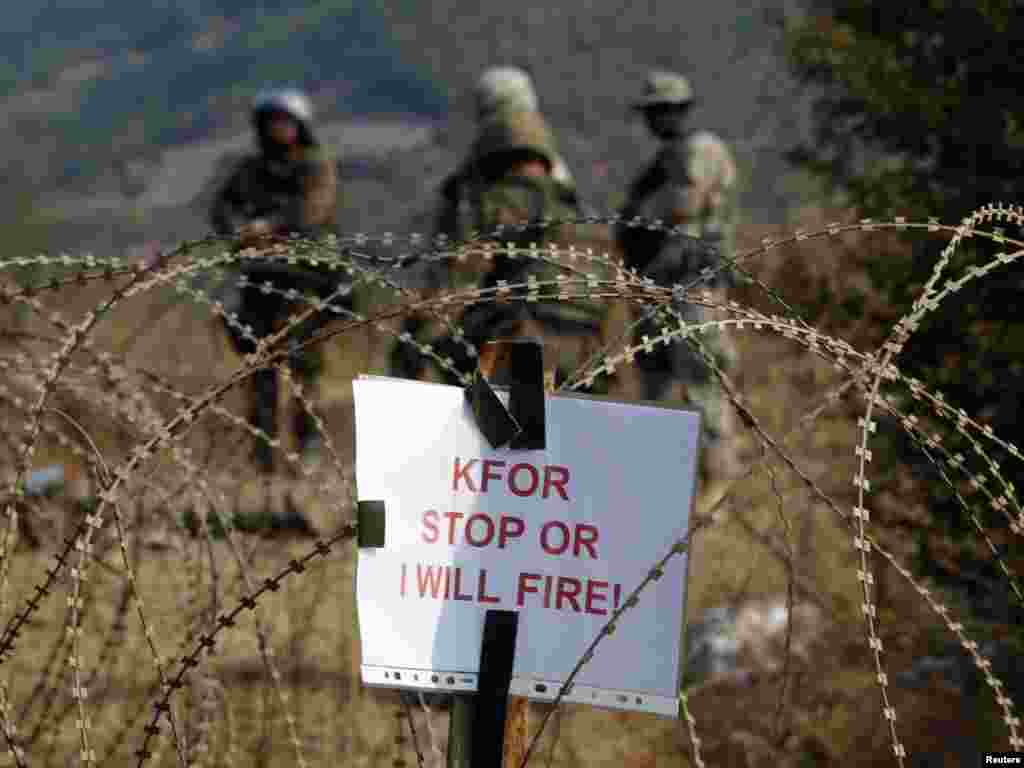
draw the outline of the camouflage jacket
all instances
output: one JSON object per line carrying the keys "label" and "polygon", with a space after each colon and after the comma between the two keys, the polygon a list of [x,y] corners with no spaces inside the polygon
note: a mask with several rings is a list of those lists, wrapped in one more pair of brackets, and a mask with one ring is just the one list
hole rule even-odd
{"label": "camouflage jacket", "polygon": [[316,237],[328,233],[334,225],[337,200],[337,178],[335,165],[326,152],[319,148],[312,148],[298,161],[278,162],[258,154],[245,157],[223,185],[212,207],[211,223],[217,234],[230,235],[242,224],[255,219],[267,219],[278,235],[294,232]]}
{"label": "camouflage jacket", "polygon": [[[716,246],[722,255],[730,256],[734,253],[737,204],[737,168],[728,147],[716,136],[707,132],[695,132],[677,140],[664,143],[652,162],[632,183],[622,215],[626,218],[638,216],[649,219],[661,219],[666,226],[682,226],[686,234]],[[627,267],[643,271],[653,268],[657,270],[672,255],[662,252],[673,247],[665,234],[638,227],[619,226],[617,236]],[[679,251],[682,258],[675,272],[692,273],[707,265],[694,258],[698,250],[690,248]]]}
{"label": "camouflage jacket", "polygon": [[[475,205],[474,194],[480,183],[474,172],[474,159],[472,155],[454,172],[444,179],[441,187],[440,204],[436,219],[436,231],[456,240],[464,240],[472,230],[485,233],[487,229],[474,214],[480,209]],[[565,180],[552,180],[558,201],[568,212],[564,216],[575,217],[583,215],[583,208],[574,183],[571,179]]]}
{"label": "camouflage jacket", "polygon": [[[482,209],[479,195],[484,183],[476,174],[472,155],[457,170],[446,177],[441,186],[439,204],[436,211],[434,224],[435,234],[443,234],[456,244],[466,242],[475,234],[485,234],[494,229],[481,215]],[[477,282],[480,276],[478,271],[471,269],[457,269],[449,260],[434,263],[425,278],[429,289],[438,290],[443,286],[454,288]],[[578,197],[573,184],[560,181],[552,180],[550,185],[555,194],[555,202],[559,207],[559,218],[579,218],[586,212]]]}
{"label": "camouflage jacket", "polygon": [[[508,176],[497,182],[476,188],[474,194],[473,217],[482,232],[491,232],[502,226],[512,226],[540,219],[572,219],[576,214],[576,208],[565,201],[562,185],[550,177],[536,178]],[[516,258],[498,254],[494,259],[493,265],[480,282],[481,287],[494,288],[500,280],[512,284],[525,283],[532,277],[539,281],[555,281],[559,275],[573,276],[553,264],[523,256]],[[508,243],[525,248],[535,244],[542,248],[553,243],[568,245],[575,238],[577,227],[562,224],[550,226],[533,226],[521,231],[513,230],[496,238],[503,244]],[[596,324],[604,314],[604,307],[597,302],[544,302],[530,306],[530,311],[537,315]],[[542,289],[544,293],[552,293],[553,287],[547,286]]]}

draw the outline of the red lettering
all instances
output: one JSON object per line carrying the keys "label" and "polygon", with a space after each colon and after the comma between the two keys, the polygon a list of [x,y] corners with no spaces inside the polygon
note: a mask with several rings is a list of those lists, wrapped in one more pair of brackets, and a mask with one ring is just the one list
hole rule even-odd
{"label": "red lettering", "polygon": [[[563,577],[559,576],[556,592],[556,601],[555,606],[556,610],[561,610],[563,597],[570,603],[574,611],[581,612],[576,599],[581,590],[580,582],[576,579],[569,577]],[[573,588],[570,593],[569,587]]]}
{"label": "red lettering", "polygon": [[595,589],[605,589],[609,586],[607,582],[601,581],[588,580],[586,591],[585,608],[587,613],[598,615],[607,615],[607,610],[603,608],[597,608],[593,606],[594,601],[598,600],[603,601],[607,601],[607,596],[604,594],[596,594]]}
{"label": "red lettering", "polygon": [[548,498],[552,487],[556,489],[558,493],[564,501],[569,501],[569,497],[565,487],[569,480],[569,470],[565,467],[548,465],[544,469],[544,473],[543,498]]}
{"label": "red lettering", "polygon": [[461,513],[453,512],[448,512],[443,515],[449,520],[449,533],[448,540],[450,545],[454,544],[455,521],[465,516]]}
{"label": "red lettering", "polygon": [[[563,523],[559,521],[550,521],[542,527],[540,536],[542,547],[546,553],[553,555],[558,555],[562,553],[569,547],[571,539],[568,527]],[[556,528],[560,531],[562,538],[561,546],[557,549],[549,544],[548,533],[552,528]]]}
{"label": "red lettering", "polygon": [[597,555],[595,545],[598,539],[598,529],[594,526],[583,524],[576,524],[575,528],[574,547],[574,556],[579,557],[582,549],[586,548],[589,553],[591,558],[597,559]]}
{"label": "red lettering", "polygon": [[470,594],[464,594],[460,592],[462,571],[462,567],[456,567],[454,570],[454,574],[453,599],[459,601],[472,601],[474,597]]}
{"label": "red lettering", "polygon": [[468,473],[471,467],[476,463],[477,459],[471,459],[465,465],[460,468],[460,461],[459,457],[455,457],[453,482],[452,491],[459,491],[458,486],[460,477],[464,480],[469,492],[477,492]]}
{"label": "red lettering", "polygon": [[490,471],[493,468],[505,467],[505,461],[487,459],[483,461],[483,469],[480,490],[481,494],[487,492],[488,484],[488,480],[501,480],[501,474],[494,474]]}
{"label": "red lettering", "polygon": [[[525,497],[532,495],[535,491],[540,481],[539,473],[533,465],[526,463],[519,463],[511,467],[508,477],[508,484],[511,491],[518,496]],[[525,468],[531,476],[531,483],[527,489],[523,490],[517,487],[516,478],[517,474]]]}
{"label": "red lettering", "polygon": [[[478,513],[469,517],[466,523],[465,534],[466,541],[472,546],[479,547],[487,546],[493,539],[495,531],[495,527],[494,523],[488,515]],[[481,539],[475,540],[472,534],[473,528],[473,523],[481,520],[486,526],[486,535]]]}
{"label": "red lettering", "polygon": [[487,572],[485,569],[481,569],[479,576],[478,601],[482,603],[491,603],[491,604],[500,602],[500,598],[496,596],[491,596],[486,594],[486,580]]}
{"label": "red lettering", "polygon": [[525,530],[525,524],[523,520],[518,518],[502,516],[500,520],[498,540],[500,549],[505,547],[509,539],[521,537]]}
{"label": "red lettering", "polygon": [[[543,581],[543,592],[542,603],[544,608],[603,616],[609,615],[613,609],[609,605],[609,588],[614,586],[614,605],[617,609],[620,598],[620,588],[618,584],[612,585],[607,581],[584,579],[565,576],[555,576],[521,572],[518,579],[516,602],[517,607],[523,607],[527,594],[539,594],[541,585],[537,582]],[[479,595],[484,595],[484,579],[481,575]]]}
{"label": "red lettering", "polygon": [[[511,466],[506,477],[500,470],[506,466],[506,461],[493,459],[463,459],[455,456],[454,462],[452,491],[458,491],[464,489],[474,493],[486,493],[494,481],[505,480],[510,492],[520,497],[533,496],[541,485],[541,472],[539,467],[526,462],[517,463]],[[555,465],[545,465],[543,469],[542,497],[546,499],[556,494],[564,500],[569,501],[568,487],[570,472],[567,467]],[[481,471],[479,489],[474,485],[473,474],[476,463],[481,462]],[[528,476],[525,482],[522,477],[524,473]]]}
{"label": "red lettering", "polygon": [[436,568],[432,566],[426,566],[425,571],[423,566],[417,563],[417,582],[419,593],[421,598],[425,597],[429,587],[431,597],[436,599],[441,586],[442,573],[447,577],[447,569]]}
{"label": "red lettering", "polygon": [[436,523],[438,519],[438,513],[434,510],[426,510],[423,515],[423,527],[430,529],[432,536],[425,531],[420,535],[425,543],[436,543],[438,539],[438,531]]}
{"label": "red lettering", "polygon": [[543,577],[538,574],[519,573],[516,603],[517,607],[522,607],[524,603],[524,597],[526,593],[537,593],[538,589],[534,586],[527,584],[527,580],[537,580]]}

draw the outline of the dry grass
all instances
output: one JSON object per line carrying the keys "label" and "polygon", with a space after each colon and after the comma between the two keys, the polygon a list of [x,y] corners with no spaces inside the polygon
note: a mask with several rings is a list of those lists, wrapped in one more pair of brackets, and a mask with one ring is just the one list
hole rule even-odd
{"label": "dry grass", "polygon": [[[328,347],[329,375],[317,398],[301,396],[292,407],[311,407],[321,418],[332,449],[324,472],[307,476],[297,465],[275,493],[293,492],[321,532],[318,540],[187,534],[177,522],[187,507],[212,518],[249,505],[256,492],[241,444],[249,438],[236,414],[243,412],[239,386],[256,362],[235,358],[210,307],[187,301],[204,295],[171,290],[186,269],[212,269],[196,247],[144,271],[94,263],[81,265],[90,278],[44,290],[31,299],[14,287],[3,288],[7,302],[31,310],[15,322],[13,307],[4,309],[2,416],[10,426],[3,460],[11,527],[0,551],[3,582],[0,722],[13,766],[85,761],[134,766],[145,744],[148,764],[393,766],[418,762],[413,737],[396,693],[361,689],[353,596],[351,377],[382,369],[397,321],[410,305],[441,307],[386,285],[386,273],[337,246],[317,255],[355,273],[362,292],[358,319],[338,318],[318,341]],[[784,766],[907,762],[898,754],[941,750],[933,734],[941,728],[976,737],[982,721],[940,685],[912,693],[878,680],[921,654],[923,641],[942,622],[908,574],[891,571],[882,607],[870,585],[885,566],[880,550],[905,563],[901,542],[853,511],[870,508],[867,479],[865,410],[903,407],[869,393],[880,362],[857,346],[874,328],[852,329],[849,347],[802,326],[781,307],[794,263],[817,263],[794,254],[815,242],[822,257],[844,232],[869,242],[877,225],[859,223],[755,247],[739,259],[762,284],[735,293],[741,303],[717,308],[714,315],[737,339],[742,365],[726,389],[754,426],[738,438],[754,473],[731,488],[705,488],[698,512],[709,525],[694,536],[688,606],[690,621],[715,604],[779,597],[818,607],[825,619],[786,642],[747,647],[743,661],[756,673],[745,683],[723,679],[691,690],[687,701],[694,723],[566,705],[534,708],[545,726],[531,761],[560,766],[750,765],[767,759]],[[594,296],[620,307],[666,304],[670,294],[619,270],[609,261],[582,257],[566,268],[567,284],[535,290]],[[65,462],[80,496],[104,490],[101,508],[84,513],[65,503],[13,502],[26,468]],[[415,706],[416,745],[428,763],[444,745],[445,716]],[[967,475],[989,479],[980,492],[1015,516],[1021,509],[984,458]],[[86,313],[134,283],[154,284],[73,331]],[[634,351],[619,344],[596,362],[590,373],[622,367]],[[1021,214],[992,209],[971,221],[977,238],[994,217],[1021,224]],[[1015,453],[968,422],[957,426],[992,451]],[[690,544],[650,553],[652,565],[676,577],[672,556]],[[145,732],[162,701],[170,701],[175,737],[161,715],[159,737]],[[1010,720],[994,748],[1019,735],[1007,704],[992,715]],[[43,545],[28,548],[17,519],[28,520]],[[937,423],[949,415],[924,392],[927,418]],[[254,610],[241,609],[233,626],[223,619],[254,594]],[[894,725],[879,706],[880,695],[900,715]],[[853,377],[848,396],[826,397]],[[279,362],[272,342],[260,362]],[[306,259],[311,247],[298,243],[290,252]],[[955,245],[963,229],[941,227]],[[161,695],[160,679],[182,682]],[[871,542],[871,561],[853,542]],[[203,640],[214,635],[213,653],[202,652]],[[680,328],[665,328],[665,340],[679,337]],[[287,255],[287,248],[244,257]],[[893,221],[887,231],[916,225]],[[792,653],[805,640],[808,656]],[[816,276],[829,280],[827,261]]]}

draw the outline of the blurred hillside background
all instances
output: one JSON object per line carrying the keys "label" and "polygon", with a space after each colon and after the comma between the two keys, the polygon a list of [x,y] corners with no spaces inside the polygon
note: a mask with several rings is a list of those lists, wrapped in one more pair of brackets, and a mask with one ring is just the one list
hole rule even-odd
{"label": "blurred hillside background", "polygon": [[64,3],[29,1],[8,8],[0,37],[0,117],[7,140],[0,151],[6,199],[0,208],[8,247],[30,250],[123,251],[147,241],[173,242],[206,232],[206,201],[233,158],[251,146],[247,107],[256,90],[268,84],[298,84],[312,94],[325,138],[338,152],[344,186],[340,217],[342,231],[381,232],[426,226],[416,218],[429,204],[442,176],[453,168],[471,137],[469,89],[484,67],[512,63],[530,71],[584,196],[601,211],[619,203],[626,183],[655,147],[628,109],[649,67],[662,66],[691,74],[699,101],[694,121],[732,141],[745,173],[745,205],[749,218],[778,224],[796,194],[782,155],[789,144],[807,133],[807,100],[786,72],[772,18],[781,9],[772,3],[663,4],[588,1],[559,6],[530,1],[515,4],[461,0],[375,4],[345,0],[297,3],[209,0],[139,5],[123,0]]}

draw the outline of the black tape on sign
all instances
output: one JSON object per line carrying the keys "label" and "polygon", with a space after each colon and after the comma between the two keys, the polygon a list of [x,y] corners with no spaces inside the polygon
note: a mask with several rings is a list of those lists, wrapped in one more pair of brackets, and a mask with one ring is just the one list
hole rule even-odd
{"label": "black tape on sign", "polygon": [[501,379],[496,379],[494,384],[505,383],[510,387],[509,412],[521,427],[522,431],[511,441],[510,448],[522,450],[542,450],[546,447],[545,402],[543,359],[543,347],[538,341],[525,339],[512,341],[510,365],[500,372]]}
{"label": "black tape on sign", "polygon": [[380,500],[371,500],[369,501],[359,501],[357,505],[357,540],[359,548],[381,548],[385,546],[385,524],[386,516],[385,502]]}
{"label": "black tape on sign", "polygon": [[[478,426],[494,449],[507,443],[510,449],[527,450],[543,450],[546,446],[545,396],[542,342],[538,339],[520,338],[489,342],[494,367],[488,380],[479,369],[467,391]],[[506,410],[491,386],[507,386],[510,390],[509,405]]]}
{"label": "black tape on sign", "polygon": [[496,449],[509,443],[521,432],[520,425],[505,407],[483,375],[477,372],[472,382],[465,390],[477,425],[491,446]]}
{"label": "black tape on sign", "polygon": [[488,609],[485,615],[477,693],[474,704],[475,708],[470,753],[470,765],[475,766],[502,766],[504,735],[507,716],[508,699],[513,670],[519,615],[516,611]]}

